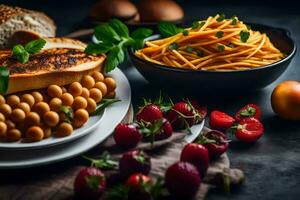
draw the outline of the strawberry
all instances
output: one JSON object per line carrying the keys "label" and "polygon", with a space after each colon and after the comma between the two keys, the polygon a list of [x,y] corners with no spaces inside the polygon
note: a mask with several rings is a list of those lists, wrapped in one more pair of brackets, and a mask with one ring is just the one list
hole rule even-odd
{"label": "strawberry", "polygon": [[202,119],[198,111],[193,106],[189,101],[185,102],[179,102],[172,106],[172,109],[167,113],[166,117],[171,123],[175,129],[181,129],[188,128],[196,123],[198,123]]}
{"label": "strawberry", "polygon": [[223,133],[219,131],[215,130],[212,130],[202,135],[197,141],[198,144],[201,144],[206,147],[209,153],[210,159],[210,160],[215,159],[219,157],[225,152],[227,151],[229,145],[228,142],[227,136]]}
{"label": "strawberry", "polygon": [[237,121],[239,121],[245,118],[248,118],[253,117],[259,120],[260,120],[261,116],[261,111],[260,107],[254,104],[247,104],[247,105],[240,109],[235,115],[236,122]]}
{"label": "strawberry", "polygon": [[264,129],[263,125],[260,121],[255,118],[244,118],[246,119],[242,119],[236,126],[232,127],[232,128],[237,139],[244,142],[254,142],[258,140],[263,134],[264,133]]}
{"label": "strawberry", "polygon": [[162,118],[163,116],[163,114],[159,106],[154,104],[150,103],[141,108],[138,112],[136,116],[137,121],[140,122],[152,123],[152,124],[156,121]]}
{"label": "strawberry", "polygon": [[115,129],[114,131],[114,135],[113,136],[116,143],[118,145],[126,149],[135,147],[141,141],[142,137],[142,136],[139,130],[137,129],[135,124],[124,124],[120,123]]}
{"label": "strawberry", "polygon": [[207,113],[207,107],[205,106],[200,106],[197,101],[193,100],[194,101],[191,101],[192,106],[197,110],[201,118],[204,119],[206,117]]}
{"label": "strawberry", "polygon": [[201,176],[203,178],[208,168],[210,163],[209,154],[208,150],[203,145],[194,143],[186,144],[181,153],[180,161],[188,162],[192,164],[198,169]]}
{"label": "strawberry", "polygon": [[132,150],[123,154],[120,160],[119,161],[119,166],[120,174],[125,177],[127,177],[132,174],[137,173],[141,173],[145,175],[148,175],[150,171],[151,167],[151,161],[149,156],[145,154],[142,150]]}
{"label": "strawberry", "polygon": [[201,183],[201,180],[200,175],[196,167],[191,164],[187,162],[177,162],[169,167],[166,172],[165,177],[165,184],[168,190],[171,194],[172,195],[178,199],[189,198],[195,195],[198,190]]}
{"label": "strawberry", "polygon": [[211,129],[215,129],[221,131],[225,131],[231,127],[235,121],[235,119],[223,112],[219,111],[212,111],[210,117],[210,119],[209,124]]}
{"label": "strawberry", "polygon": [[139,173],[137,173],[132,175],[126,180],[125,186],[129,188],[128,197],[128,199],[133,200],[151,200],[151,192],[152,182],[150,178],[150,177],[144,175]]}
{"label": "strawberry", "polygon": [[162,140],[171,137],[173,133],[173,129],[171,124],[167,119],[163,118],[161,118],[161,119],[152,124],[146,123],[140,123],[140,130],[145,140],[148,141],[155,142],[153,141]]}
{"label": "strawberry", "polygon": [[81,169],[76,178],[74,184],[74,191],[76,196],[80,199],[99,199],[103,194],[106,189],[106,180],[104,175],[101,171],[100,169],[93,167],[87,167],[82,169]]}

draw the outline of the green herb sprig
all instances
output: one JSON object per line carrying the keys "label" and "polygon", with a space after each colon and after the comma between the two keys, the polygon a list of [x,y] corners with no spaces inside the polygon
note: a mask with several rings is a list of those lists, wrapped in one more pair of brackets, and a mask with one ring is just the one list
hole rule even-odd
{"label": "green herb sprig", "polygon": [[250,34],[248,31],[241,31],[239,35],[240,35],[240,38],[241,42],[245,43],[245,41],[246,43],[249,38]]}
{"label": "green herb sprig", "polygon": [[124,23],[119,20],[115,19],[111,19],[109,22],[98,26],[94,29],[95,38],[100,42],[96,44],[92,43],[88,44],[87,48],[85,49],[85,53],[90,54],[107,54],[107,59],[104,68],[105,72],[109,72],[116,68],[120,64],[125,60],[125,51],[127,47],[131,47],[134,49],[138,49],[143,48],[144,44],[144,39],[152,34],[153,32],[152,30],[145,28],[141,28],[137,29],[130,34],[128,28]]}
{"label": "green herb sprig", "polygon": [[24,63],[28,62],[29,58],[30,55],[33,54],[40,52],[43,47],[45,46],[46,42],[44,39],[36,39],[38,40],[34,40],[26,44],[25,47],[23,45],[19,44],[13,47],[12,52],[12,57],[19,61],[19,62]]}
{"label": "green herb sprig", "polygon": [[189,35],[188,34],[188,31],[180,27],[178,27],[174,24],[169,22],[160,22],[157,27],[158,27],[159,32],[162,36],[163,37],[169,37],[175,35],[179,33],[181,33],[185,36]]}

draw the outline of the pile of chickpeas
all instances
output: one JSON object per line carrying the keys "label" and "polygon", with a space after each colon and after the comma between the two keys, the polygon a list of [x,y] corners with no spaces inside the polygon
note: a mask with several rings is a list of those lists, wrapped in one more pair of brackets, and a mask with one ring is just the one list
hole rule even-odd
{"label": "pile of chickpeas", "polygon": [[[106,77],[100,72],[96,71],[89,75],[85,75],[80,82],[73,82],[72,84],[65,86],[51,85],[47,88],[43,90],[29,92],[21,94],[14,94],[3,97],[5,96],[0,95],[0,141],[11,142],[20,140],[24,141],[33,142],[42,140],[51,136],[59,137],[63,137],[71,135],[74,129],[81,127],[88,121],[89,115],[95,111],[98,103],[100,103],[103,97],[108,98],[115,98],[115,93],[116,83],[114,79],[110,77]],[[62,111],[62,107],[73,113],[71,121],[66,113]]]}

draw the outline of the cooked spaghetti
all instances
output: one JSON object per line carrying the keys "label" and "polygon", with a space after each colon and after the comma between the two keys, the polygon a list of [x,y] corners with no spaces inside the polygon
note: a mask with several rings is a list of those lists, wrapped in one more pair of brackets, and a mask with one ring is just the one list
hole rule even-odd
{"label": "cooked spaghetti", "polygon": [[230,19],[226,19],[221,15],[217,15],[214,17],[209,17],[204,21],[194,22],[192,27],[184,29],[184,31],[167,38],[150,41],[147,41],[144,48],[135,52],[135,55],[143,59],[157,64],[170,66],[178,68],[186,68],[196,70],[230,71],[235,70],[241,70],[260,67],[273,63],[284,58],[284,54],[273,45],[267,35],[251,29],[236,17]]}

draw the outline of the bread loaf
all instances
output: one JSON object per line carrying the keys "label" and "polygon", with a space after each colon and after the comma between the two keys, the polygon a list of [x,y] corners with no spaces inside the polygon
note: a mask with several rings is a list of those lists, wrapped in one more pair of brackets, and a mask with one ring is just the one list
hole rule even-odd
{"label": "bread loaf", "polygon": [[0,48],[7,48],[9,41],[12,36],[16,31],[21,30],[30,31],[38,33],[41,37],[55,37],[56,27],[53,21],[49,17],[44,14],[40,12],[25,9],[17,7],[12,7],[0,4]]}

